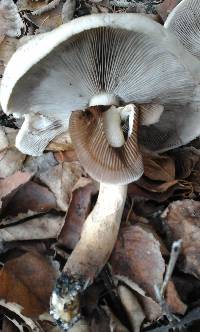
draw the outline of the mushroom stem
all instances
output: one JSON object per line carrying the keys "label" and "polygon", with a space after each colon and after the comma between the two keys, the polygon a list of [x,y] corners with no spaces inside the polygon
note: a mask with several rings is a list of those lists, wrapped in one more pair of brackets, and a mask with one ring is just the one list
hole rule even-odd
{"label": "mushroom stem", "polygon": [[113,147],[120,147],[124,145],[125,141],[121,125],[121,118],[120,114],[115,106],[111,106],[108,110],[104,112],[103,117],[103,124],[104,130],[108,143]]}
{"label": "mushroom stem", "polygon": [[111,185],[100,183],[100,189],[98,198],[95,207],[85,221],[80,240],[73,251],[66,264],[53,292],[51,302],[51,312],[58,325],[66,331],[72,327],[80,318],[79,299],[80,293],[90,284],[106,263],[112,251],[117,238],[127,193],[127,185]]}

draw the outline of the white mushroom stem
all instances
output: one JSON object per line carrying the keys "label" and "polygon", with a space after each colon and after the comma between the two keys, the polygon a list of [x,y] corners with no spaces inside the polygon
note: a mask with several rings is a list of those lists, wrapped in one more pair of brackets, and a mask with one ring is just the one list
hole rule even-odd
{"label": "white mushroom stem", "polygon": [[[125,202],[127,193],[127,185],[115,185],[100,183],[100,188],[98,198],[95,207],[87,218],[84,224],[80,239],[78,243],[69,258],[65,266],[61,275],[57,281],[51,300],[51,312],[58,325],[65,331],[71,329],[81,317],[80,310],[79,294],[92,282],[108,260],[112,251],[117,238]],[[103,124],[108,143],[114,147],[121,147],[124,143],[124,138],[121,126],[121,109],[112,105],[103,115]],[[106,94],[94,97],[90,104],[96,105],[97,101],[101,105],[112,100],[117,105],[117,101],[112,98],[115,98]]]}
{"label": "white mushroom stem", "polygon": [[109,185],[100,183],[100,189],[98,198],[95,207],[85,221],[80,240],[73,251],[66,264],[61,275],[58,279],[51,298],[51,313],[59,327],[65,331],[67,331],[77,324],[77,322],[81,319],[79,295],[94,279],[106,263],[112,251],[117,238],[127,193],[127,185]]}
{"label": "white mushroom stem", "polygon": [[81,234],[81,238],[68,260],[64,270],[73,274],[83,276],[91,282],[106,263],[112,251],[117,238],[127,193],[127,185],[122,186],[114,185],[109,185],[100,183],[100,189],[98,198],[95,207],[86,220]]}
{"label": "white mushroom stem", "polygon": [[120,147],[124,145],[125,141],[123,133],[121,126],[121,118],[120,114],[115,106],[111,106],[103,115],[103,122],[104,130],[108,143],[113,147]]}

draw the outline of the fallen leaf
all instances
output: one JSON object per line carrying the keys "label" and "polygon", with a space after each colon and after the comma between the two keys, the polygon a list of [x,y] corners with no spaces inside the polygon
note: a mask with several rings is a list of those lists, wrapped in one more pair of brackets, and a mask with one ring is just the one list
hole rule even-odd
{"label": "fallen leaf", "polygon": [[14,174],[4,179],[0,179],[0,209],[1,207],[5,208],[6,205],[19,188],[25,184],[30,180],[33,175],[33,174],[26,172],[21,172],[19,171]]}
{"label": "fallen leaf", "polygon": [[37,217],[27,220],[20,224],[6,227],[0,229],[0,242],[20,241],[23,240],[35,240],[44,239],[57,238],[63,225],[64,219],[62,216],[58,216],[49,214]]}
{"label": "fallen leaf", "polygon": [[167,201],[168,199],[172,197],[181,198],[192,198],[193,196],[193,186],[191,182],[190,181],[180,180],[175,180],[168,182],[167,182],[160,184],[146,178],[142,177],[137,183],[133,183],[129,184],[128,189],[128,195],[134,199],[138,197],[140,197],[144,198],[148,200],[152,200],[160,203],[163,202]]}
{"label": "fallen leaf", "polygon": [[49,307],[49,300],[57,274],[51,263],[43,256],[34,252],[35,253],[27,253],[17,258],[8,261],[0,271],[0,298],[5,300],[6,302],[19,304],[23,309],[22,314],[32,318],[38,318],[39,315],[47,311]]}
{"label": "fallen leaf", "polygon": [[132,226],[127,226],[122,228],[119,234],[117,242],[111,257],[111,263],[114,274],[126,276],[141,287],[147,294],[154,299],[156,299],[154,287],[156,284],[159,288],[161,286],[163,279],[163,274],[165,270],[165,264],[160,251],[160,244],[150,232],[137,225]]}
{"label": "fallen leaf", "polygon": [[170,281],[167,286],[167,287],[165,295],[166,301],[169,306],[169,308],[171,312],[180,314],[184,315],[187,309],[187,305],[184,304],[181,300],[178,294],[174,284],[172,281]]}
{"label": "fallen leaf", "polygon": [[200,216],[200,202],[192,200],[184,200],[171,203],[162,215],[162,217],[167,227],[169,238],[172,242],[179,239],[183,239],[181,253],[184,258],[184,263],[182,267],[183,271],[187,273],[193,274],[196,278],[200,278],[200,222],[199,224]]}
{"label": "fallen leaf", "polygon": [[121,284],[118,288],[118,292],[123,305],[125,307],[127,314],[128,317],[131,324],[132,330],[135,332],[140,332],[140,329],[143,322],[145,318],[145,315],[141,306],[136,296],[126,287],[122,285]]}
{"label": "fallen leaf", "polygon": [[188,178],[191,174],[196,165],[199,161],[200,160],[200,156],[199,151],[191,147],[186,147],[174,151],[173,153],[172,151],[173,158],[175,159],[176,171],[176,177],[180,179],[184,179]]}
{"label": "fallen leaf", "polygon": [[47,188],[36,183],[32,181],[30,181],[23,186],[23,187],[19,189],[9,202],[6,207],[3,211],[4,216],[16,216],[23,213],[25,214],[30,211],[37,213],[44,213],[56,208],[56,201],[55,197],[51,191]]}
{"label": "fallen leaf", "polygon": [[97,193],[97,189],[92,180],[89,180],[89,184],[88,181],[85,186],[79,187],[73,191],[72,199],[66,216],[65,223],[62,229],[58,239],[58,243],[63,246],[69,249],[73,249],[80,238],[82,227],[91,209],[91,199],[93,195]]}
{"label": "fallen leaf", "polygon": [[74,186],[78,180],[81,176],[82,172],[82,169],[79,163],[72,162],[72,163],[65,162],[63,163],[58,165],[51,168],[45,172],[40,173],[38,176],[39,180],[49,188],[55,196],[56,198],[58,210],[59,209],[62,211],[67,211],[68,209],[71,198],[72,190]]}
{"label": "fallen leaf", "polygon": [[166,182],[173,181],[175,178],[175,164],[173,159],[168,156],[161,155],[163,156],[143,156],[144,170],[144,175],[148,178],[152,180],[158,181],[162,181]]}

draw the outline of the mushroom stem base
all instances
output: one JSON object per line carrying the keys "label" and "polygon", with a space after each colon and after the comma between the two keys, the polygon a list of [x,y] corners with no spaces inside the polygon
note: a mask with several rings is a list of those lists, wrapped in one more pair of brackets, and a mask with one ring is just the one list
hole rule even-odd
{"label": "mushroom stem base", "polygon": [[[51,308],[54,318],[61,323],[61,327],[66,326],[72,327],[72,322],[77,322],[76,317],[80,316],[79,305],[79,296],[89,284],[91,284],[94,278],[100,271],[108,260],[116,241],[123,211],[127,192],[127,186],[111,185],[101,184],[99,195],[95,207],[86,220],[81,234],[81,238],[68,260],[63,270],[62,276],[58,280],[52,295],[51,304]],[[73,308],[73,314],[69,309],[67,308]],[[62,314],[62,307],[64,312],[66,313]]]}

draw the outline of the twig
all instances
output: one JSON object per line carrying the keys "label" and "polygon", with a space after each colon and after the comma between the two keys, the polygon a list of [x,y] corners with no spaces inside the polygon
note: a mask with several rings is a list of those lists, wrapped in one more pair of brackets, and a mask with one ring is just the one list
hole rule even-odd
{"label": "twig", "polygon": [[167,268],[162,286],[160,288],[156,285],[154,286],[156,297],[161,307],[164,314],[165,314],[169,321],[172,326],[170,327],[174,327],[174,324],[179,320],[175,315],[171,314],[171,313],[167,304],[165,300],[164,295],[166,288],[171,278],[177,260],[180,253],[181,246],[182,242],[182,240],[178,240],[174,242],[173,242],[171,251],[170,255],[170,259]]}
{"label": "twig", "polygon": [[180,253],[182,241],[181,239],[174,242],[173,242],[171,251],[170,255],[170,259],[168,264],[164,279],[162,286],[160,290],[161,296],[164,296],[164,293],[166,289],[168,283],[171,278],[176,262]]}

